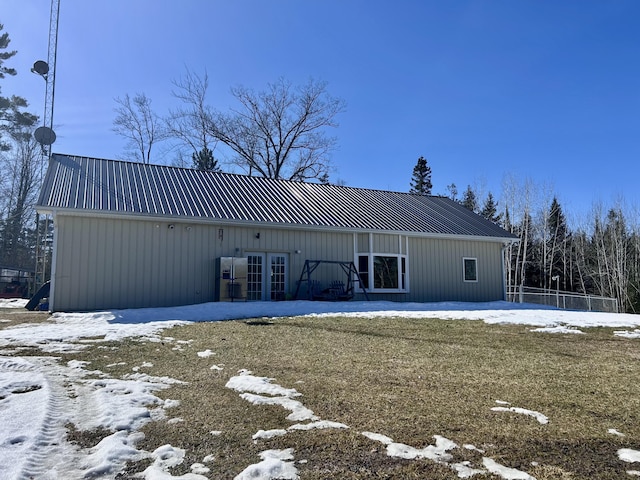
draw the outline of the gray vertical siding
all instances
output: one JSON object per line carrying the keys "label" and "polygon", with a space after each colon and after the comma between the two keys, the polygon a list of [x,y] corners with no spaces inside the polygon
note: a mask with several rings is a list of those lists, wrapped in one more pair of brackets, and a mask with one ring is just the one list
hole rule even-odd
{"label": "gray vertical siding", "polygon": [[[411,288],[408,300],[431,301],[442,301],[451,300],[476,302],[499,300],[503,298],[502,249],[501,243],[463,240],[409,238],[409,253]],[[463,257],[477,258],[478,282],[463,282]]]}
{"label": "gray vertical siding", "polygon": [[[345,233],[231,226],[220,224],[197,224],[164,221],[66,216],[58,215],[55,220],[57,232],[53,309],[59,311],[182,305],[213,301],[215,289],[215,258],[223,256],[243,256],[246,252],[287,253],[289,260],[289,294],[294,292],[306,259],[329,259],[350,261],[353,257],[353,234]],[[341,271],[335,267],[328,271],[320,270],[313,276],[324,283],[343,278]],[[218,235],[220,228],[224,231],[222,241]]]}
{"label": "gray vertical siding", "polygon": [[[55,220],[57,232],[53,309],[59,311],[168,306],[215,301],[215,258],[223,256],[244,256],[246,252],[287,253],[289,261],[289,293],[294,293],[306,259],[354,261],[354,237],[357,251],[363,251],[363,243],[368,246],[368,235],[322,231],[295,230],[133,219],[105,218],[58,215]],[[408,247],[409,293],[369,294],[371,299],[398,301],[486,301],[503,299],[501,243],[496,242],[409,237]],[[399,246],[398,235],[373,234],[373,253],[405,253],[405,235]],[[313,278],[324,286],[335,280],[347,281],[339,267],[323,265],[314,272]],[[462,257],[477,258],[478,282],[463,282]],[[222,228],[223,238],[218,237]]]}

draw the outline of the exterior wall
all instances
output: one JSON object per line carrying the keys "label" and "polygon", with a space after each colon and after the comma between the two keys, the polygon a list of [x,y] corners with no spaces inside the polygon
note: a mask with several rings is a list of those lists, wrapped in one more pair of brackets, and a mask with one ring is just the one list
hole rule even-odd
{"label": "exterior wall", "polygon": [[[348,261],[353,258],[353,234],[232,226],[221,224],[199,224],[165,220],[105,218],[57,215],[54,219],[56,231],[55,254],[55,269],[53,273],[53,310],[62,311],[169,306],[201,303],[215,300],[215,259],[224,256],[244,256],[247,252],[288,254],[289,293],[294,293],[305,259],[326,259]],[[343,274],[334,270],[326,273],[325,281]]]}
{"label": "exterior wall", "polygon": [[[404,302],[427,302],[450,301],[478,302],[504,300],[502,244],[498,242],[416,237],[408,237],[408,267],[409,289],[408,293],[368,293],[369,299]],[[373,253],[394,253],[405,254],[405,241],[398,242],[398,235],[379,235],[373,234]],[[465,282],[463,278],[463,258],[477,258],[478,282]],[[361,253],[368,252],[364,244],[368,235],[359,234],[357,239],[358,243],[356,250]],[[358,294],[355,299],[364,300],[364,295]]]}
{"label": "exterior wall", "polygon": [[[502,244],[497,242],[470,241],[466,240],[425,239],[409,238],[410,285],[411,293],[407,296],[409,301],[461,301],[478,302],[504,300]],[[477,258],[477,282],[465,282],[463,278],[463,258]]]}
{"label": "exterior wall", "polygon": [[[63,311],[171,306],[215,301],[215,259],[224,256],[244,256],[248,253],[285,253],[288,259],[288,294],[294,294],[306,259],[313,260],[353,261],[358,265],[354,252],[395,253],[407,254],[409,293],[369,293],[370,300],[411,301],[419,302],[440,301],[489,301],[503,299],[503,288],[501,243],[496,242],[408,237],[408,248],[406,238],[387,234],[357,234],[224,225],[219,223],[203,224],[164,220],[82,217],[57,214],[55,218],[56,233],[52,310]],[[312,275],[325,287],[333,280],[347,281],[339,265],[321,265]],[[463,282],[463,257],[477,258],[478,282]],[[306,291],[303,283],[299,297],[305,298]],[[359,293],[355,299],[365,299]]]}

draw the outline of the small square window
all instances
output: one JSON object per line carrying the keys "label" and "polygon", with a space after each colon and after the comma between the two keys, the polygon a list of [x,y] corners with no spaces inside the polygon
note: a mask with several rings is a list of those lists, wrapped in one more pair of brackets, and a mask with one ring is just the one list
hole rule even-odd
{"label": "small square window", "polygon": [[464,282],[478,282],[477,273],[477,258],[463,258],[463,266]]}

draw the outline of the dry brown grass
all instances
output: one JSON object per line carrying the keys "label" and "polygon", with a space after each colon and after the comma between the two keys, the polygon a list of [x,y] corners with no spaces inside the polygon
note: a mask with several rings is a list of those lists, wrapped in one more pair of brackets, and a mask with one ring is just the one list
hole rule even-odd
{"label": "dry brown grass", "polygon": [[[422,448],[434,442],[433,435],[441,435],[461,445],[473,444],[485,453],[460,448],[453,451],[456,461],[467,460],[481,468],[483,455],[507,466],[524,470],[540,480],[621,479],[632,466],[617,459],[618,448],[640,448],[640,348],[639,341],[614,337],[610,328],[589,329],[587,335],[558,335],[531,333],[531,326],[487,325],[482,322],[338,317],[334,318],[284,318],[261,322],[236,321],[192,324],[163,332],[174,339],[158,343],[129,340],[108,345],[114,350],[94,347],[62,359],[90,360],[91,367],[118,377],[146,361],[154,364],[144,372],[186,381],[157,394],[162,397],[180,400],[180,406],[167,411],[170,416],[183,418],[181,423],[153,422],[143,428],[146,438],[140,446],[149,451],[168,443],[187,450],[185,462],[172,473],[187,473],[190,465],[213,453],[210,478],[231,479],[247,466],[259,461],[258,452],[273,448],[294,448],[301,479],[362,479],[367,478],[448,479],[457,477],[449,467],[426,460],[404,460],[387,457],[384,445],[360,435],[363,430],[383,434],[407,445]],[[301,402],[323,419],[348,424],[349,430],[313,430],[255,442],[250,437],[260,429],[288,428],[287,411],[277,406],[254,406],[224,385],[240,369],[252,370],[255,375],[273,377],[275,383],[302,392]],[[541,425],[532,417],[490,410],[497,400],[509,401],[511,405],[541,412],[549,417],[549,424]],[[120,478],[129,478],[149,464],[131,464]],[[73,433],[85,443],[102,432]],[[196,353],[209,348],[216,355],[201,359]],[[612,427],[626,434],[623,438],[606,432]],[[213,364],[225,366],[221,373],[210,369]],[[473,478],[497,478],[487,474]]]}
{"label": "dry brown grass", "polygon": [[35,312],[28,311],[22,308],[0,308],[0,330],[22,324],[43,322],[48,320],[50,316],[49,312],[45,312],[33,311]]}

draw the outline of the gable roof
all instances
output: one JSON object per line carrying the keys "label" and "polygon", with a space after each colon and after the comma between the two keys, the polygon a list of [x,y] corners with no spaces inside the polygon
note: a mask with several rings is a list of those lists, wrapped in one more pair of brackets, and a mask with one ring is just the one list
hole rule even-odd
{"label": "gable roof", "polygon": [[512,234],[446,197],[432,196],[322,184],[280,180],[234,174],[207,172],[190,169],[57,154],[52,154],[37,206],[39,211],[70,211],[124,215],[174,217],[197,220],[217,220],[243,223],[325,228],[356,231],[382,231],[440,235],[458,235],[510,240],[515,238]]}

